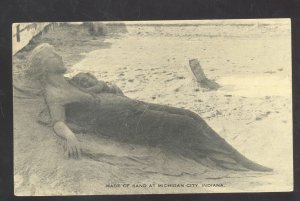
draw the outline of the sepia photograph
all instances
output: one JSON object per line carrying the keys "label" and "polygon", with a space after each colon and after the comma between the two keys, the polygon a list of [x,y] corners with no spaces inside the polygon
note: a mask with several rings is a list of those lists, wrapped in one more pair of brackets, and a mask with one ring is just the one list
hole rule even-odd
{"label": "sepia photograph", "polygon": [[13,120],[14,192],[15,196],[92,195],[159,194],[261,192],[293,192],[293,149],[291,22],[288,18],[272,19],[182,20],[150,21],[109,21],[12,23]]}

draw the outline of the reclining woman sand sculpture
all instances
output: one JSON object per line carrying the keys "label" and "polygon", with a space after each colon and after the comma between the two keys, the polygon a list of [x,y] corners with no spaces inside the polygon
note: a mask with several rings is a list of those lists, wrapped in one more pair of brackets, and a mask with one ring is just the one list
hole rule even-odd
{"label": "reclining woman sand sculpture", "polygon": [[222,138],[197,114],[188,110],[167,106],[147,103],[131,99],[123,95],[121,91],[116,87],[109,87],[104,82],[98,81],[93,75],[81,73],[68,81],[64,76],[66,70],[62,59],[50,44],[41,44],[33,50],[26,71],[27,77],[39,83],[46,103],[50,118],[50,124],[53,128],[55,133],[65,141],[65,146],[69,156],[75,158],[80,157],[81,151],[79,143],[74,133],[80,130],[90,132],[94,132],[100,135],[105,135],[117,141],[133,144],[158,147],[168,152],[189,158],[205,166],[218,167],[223,169],[238,170],[271,171],[271,169],[253,162],[242,155]]}

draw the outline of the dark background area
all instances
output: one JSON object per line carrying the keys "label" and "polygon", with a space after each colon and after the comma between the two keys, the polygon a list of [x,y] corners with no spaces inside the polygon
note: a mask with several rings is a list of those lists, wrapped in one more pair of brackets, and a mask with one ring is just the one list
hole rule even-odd
{"label": "dark background area", "polygon": [[[270,201],[277,200],[283,201],[296,200],[300,200],[299,189],[299,180],[300,176],[299,161],[300,154],[299,150],[300,136],[300,128],[299,124],[300,118],[299,111],[300,94],[299,90],[300,82],[299,63],[300,57],[299,45],[300,39],[300,0],[97,0],[0,0],[0,7],[0,122],[0,201],[13,200],[160,200],[169,201],[173,200],[198,201],[202,201],[241,200],[245,201],[252,200]],[[294,185],[295,191],[287,193],[245,193],[223,194],[202,194],[172,195],[148,195],[104,196],[81,196],[47,197],[14,197],[13,190],[13,131],[12,100],[12,61],[11,26],[13,22],[82,21],[97,21],[136,20],[169,20],[214,19],[242,19],[245,18],[292,18],[292,43],[293,83],[293,106],[294,128],[294,162],[295,166],[294,173],[295,182]]]}

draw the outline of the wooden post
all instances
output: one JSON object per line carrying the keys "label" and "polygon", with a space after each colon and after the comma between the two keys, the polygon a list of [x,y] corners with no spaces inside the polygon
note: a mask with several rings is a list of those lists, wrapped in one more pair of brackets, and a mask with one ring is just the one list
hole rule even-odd
{"label": "wooden post", "polygon": [[205,88],[211,90],[217,90],[220,86],[220,85],[213,81],[208,79],[205,75],[203,70],[198,60],[196,59],[192,59],[190,60],[189,61],[189,65],[192,72],[196,80],[202,88]]}
{"label": "wooden post", "polygon": [[20,25],[17,25],[16,30],[16,34],[17,42],[20,42]]}

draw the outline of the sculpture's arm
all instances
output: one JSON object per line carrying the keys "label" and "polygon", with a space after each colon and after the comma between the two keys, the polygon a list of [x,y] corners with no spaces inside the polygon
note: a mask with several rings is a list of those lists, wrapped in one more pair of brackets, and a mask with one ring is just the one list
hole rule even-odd
{"label": "sculpture's arm", "polygon": [[98,94],[102,92],[106,93],[110,93],[118,95],[124,95],[120,88],[115,84],[111,84],[111,86],[110,86],[105,83],[104,84],[102,83],[98,83],[97,85],[87,88],[86,89],[87,92],[90,92]]}
{"label": "sculpture's arm", "polygon": [[46,91],[45,97],[46,103],[49,109],[52,121],[53,129],[56,135],[60,137],[63,140],[64,148],[68,155],[68,157],[77,158],[81,157],[81,149],[78,141],[75,135],[66,124],[65,121],[65,109],[63,104],[61,104],[61,100],[54,95],[56,94],[47,93]]}
{"label": "sculpture's arm", "polygon": [[85,88],[86,91],[90,93],[96,93],[96,94],[100,93],[104,91],[104,89],[103,85],[97,85],[87,88]]}
{"label": "sculpture's arm", "polygon": [[65,123],[66,122],[60,121],[59,121],[55,123],[53,127],[56,134],[62,138],[63,138],[64,148],[68,155],[68,157],[75,158],[79,158],[81,157],[81,153],[82,151],[78,141],[75,135]]}
{"label": "sculpture's arm", "polygon": [[67,94],[65,92],[64,94],[68,97],[64,97],[64,103],[79,102],[92,103],[96,101],[94,96],[89,93],[84,92],[75,87],[71,85],[70,84],[70,88],[66,90]]}

